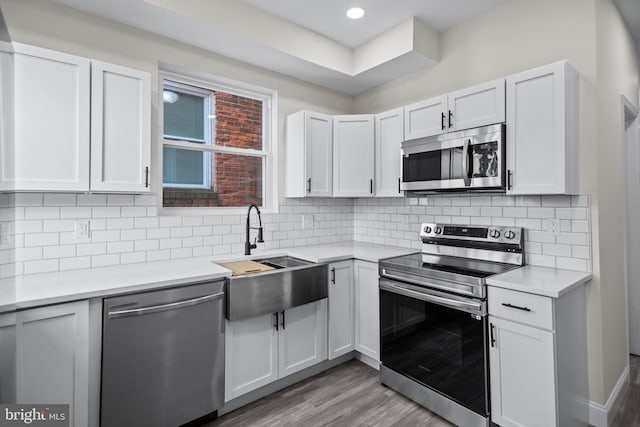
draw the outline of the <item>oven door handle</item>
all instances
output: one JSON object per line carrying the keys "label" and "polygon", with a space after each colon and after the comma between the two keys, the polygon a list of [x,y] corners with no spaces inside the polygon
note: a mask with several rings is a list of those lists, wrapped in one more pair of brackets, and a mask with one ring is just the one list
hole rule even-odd
{"label": "oven door handle", "polygon": [[482,302],[470,302],[457,300],[431,294],[431,293],[409,289],[401,285],[393,284],[386,281],[380,281],[379,285],[380,289],[412,298],[418,299],[422,301],[434,303],[456,309],[461,309],[465,311],[482,313]]}

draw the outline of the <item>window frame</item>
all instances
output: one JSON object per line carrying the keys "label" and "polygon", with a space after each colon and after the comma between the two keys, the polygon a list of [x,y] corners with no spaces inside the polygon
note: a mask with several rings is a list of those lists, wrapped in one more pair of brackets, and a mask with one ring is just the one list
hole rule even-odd
{"label": "window frame", "polygon": [[[203,98],[204,105],[203,114],[204,131],[203,132],[204,140],[197,139],[164,134],[164,101],[162,116],[160,117],[162,129],[161,137],[162,141],[162,147],[176,148],[166,143],[172,141],[181,141],[194,143],[194,151],[208,152],[199,148],[204,145],[211,145],[211,141],[215,140],[215,132],[212,132],[211,127],[207,125],[208,115],[215,111],[215,98],[210,90],[200,88],[169,80],[162,79],[162,94],[166,87],[170,90],[172,89],[181,93],[185,93]],[[203,185],[193,184],[165,183],[164,180],[164,169],[163,171],[162,184],[163,192],[165,188],[186,189],[206,189],[211,187],[211,155],[207,156],[203,156]]]}
{"label": "window frame", "polygon": [[[247,206],[233,207],[163,207],[163,189],[177,187],[164,187],[163,182],[163,150],[164,146],[181,149],[190,149],[205,152],[210,152],[212,157],[217,153],[221,153],[257,157],[263,158],[262,177],[262,186],[263,190],[261,212],[266,213],[278,213],[278,198],[277,107],[278,96],[277,91],[230,79],[201,72],[188,71],[176,66],[161,64],[158,75],[158,163],[160,171],[157,175],[156,185],[160,190],[158,194],[158,213],[164,215],[219,215],[246,213]],[[262,137],[262,150],[219,146],[215,144],[215,140],[211,138],[212,144],[198,144],[197,149],[194,143],[187,142],[183,139],[177,140],[164,138],[164,108],[163,93],[165,80],[175,83],[200,88],[211,91],[220,91],[244,97],[260,100],[263,104]]]}

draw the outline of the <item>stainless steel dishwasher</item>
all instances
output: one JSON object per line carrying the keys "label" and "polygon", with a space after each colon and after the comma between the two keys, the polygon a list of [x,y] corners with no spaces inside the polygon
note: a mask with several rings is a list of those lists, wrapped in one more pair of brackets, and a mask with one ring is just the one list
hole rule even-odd
{"label": "stainless steel dishwasher", "polygon": [[103,331],[101,401],[101,427],[142,426],[161,426],[174,427],[212,414],[222,406],[224,399],[224,280],[104,299],[103,310]]}

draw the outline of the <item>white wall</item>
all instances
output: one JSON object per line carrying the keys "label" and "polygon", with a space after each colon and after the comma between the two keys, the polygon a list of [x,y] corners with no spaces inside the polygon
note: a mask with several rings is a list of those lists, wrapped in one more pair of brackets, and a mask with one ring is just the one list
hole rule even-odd
{"label": "white wall", "polygon": [[621,135],[619,131],[620,109],[619,95],[624,93],[634,105],[638,105],[638,73],[633,42],[611,0],[512,0],[484,14],[442,33],[440,37],[440,62],[432,67],[378,87],[356,97],[353,109],[359,112],[374,112],[381,111],[565,58],[580,72],[580,193],[590,195],[594,278],[589,286],[588,305],[588,332],[590,400],[604,404],[627,363],[624,291],[622,173]]}

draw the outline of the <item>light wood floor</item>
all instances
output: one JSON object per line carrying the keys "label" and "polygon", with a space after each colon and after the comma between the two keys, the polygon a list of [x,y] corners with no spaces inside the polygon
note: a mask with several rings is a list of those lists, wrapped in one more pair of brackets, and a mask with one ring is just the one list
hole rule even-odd
{"label": "light wood floor", "polygon": [[611,427],[619,427],[640,426],[640,356],[631,356],[630,365],[630,382],[629,387],[615,410],[615,414],[612,419]]}
{"label": "light wood floor", "polygon": [[229,413],[210,423],[206,427],[223,426],[302,426],[306,427],[323,426],[401,426],[448,427],[453,425],[392,390],[380,385],[377,371],[358,361],[352,360]]}
{"label": "light wood floor", "polygon": [[[351,361],[331,369],[236,410],[207,425],[207,427],[222,426],[302,426],[306,427],[323,426],[402,426],[449,427],[451,424],[401,395],[379,384],[377,371],[356,360]],[[630,386],[614,411],[610,427],[621,427],[640,426],[640,356],[631,356]]]}

